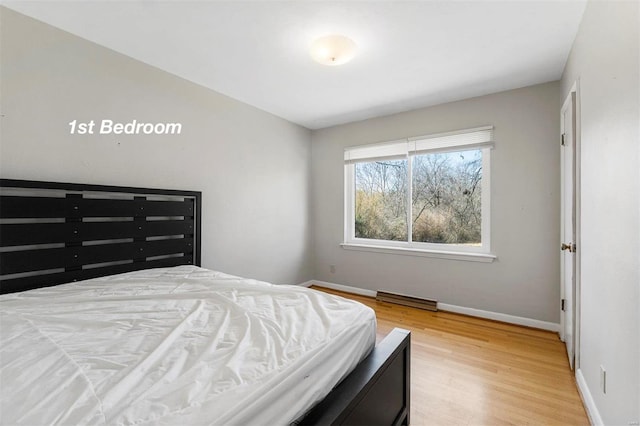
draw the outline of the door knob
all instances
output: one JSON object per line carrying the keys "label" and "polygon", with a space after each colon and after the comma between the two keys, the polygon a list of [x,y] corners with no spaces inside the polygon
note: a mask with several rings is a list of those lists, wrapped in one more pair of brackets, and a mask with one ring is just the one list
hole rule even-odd
{"label": "door knob", "polygon": [[563,243],[561,245],[561,249],[562,251],[567,250],[570,252],[573,252],[574,250],[575,245],[571,243],[567,244]]}

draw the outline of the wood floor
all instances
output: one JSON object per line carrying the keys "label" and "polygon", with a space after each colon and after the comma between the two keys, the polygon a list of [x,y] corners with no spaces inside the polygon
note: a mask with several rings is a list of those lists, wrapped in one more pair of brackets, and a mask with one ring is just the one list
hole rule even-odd
{"label": "wood floor", "polygon": [[315,287],[313,288],[357,300],[373,308],[378,316],[378,341],[394,327],[406,328],[412,332],[411,425],[588,425],[589,423],[578,393],[573,375],[569,368],[564,346],[556,333],[444,312],[431,312],[377,301],[372,298]]}

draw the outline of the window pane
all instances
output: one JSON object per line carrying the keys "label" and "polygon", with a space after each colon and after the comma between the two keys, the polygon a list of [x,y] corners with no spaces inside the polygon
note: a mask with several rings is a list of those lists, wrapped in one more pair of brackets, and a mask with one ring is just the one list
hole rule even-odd
{"label": "window pane", "polygon": [[407,170],[408,164],[407,160],[388,160],[355,164],[355,238],[362,238],[401,241],[407,241]]}
{"label": "window pane", "polygon": [[412,194],[412,241],[420,242],[473,245],[481,246],[481,200],[482,154],[481,148],[454,152],[425,154],[413,157],[412,170],[413,181]]}

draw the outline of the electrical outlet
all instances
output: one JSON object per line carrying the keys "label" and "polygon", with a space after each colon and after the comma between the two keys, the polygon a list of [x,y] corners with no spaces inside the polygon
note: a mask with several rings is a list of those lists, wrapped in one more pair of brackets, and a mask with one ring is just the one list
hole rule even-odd
{"label": "electrical outlet", "polygon": [[606,371],[605,369],[601,364],[600,369],[600,386],[603,393],[606,394]]}
{"label": "electrical outlet", "polygon": [[336,271],[336,266],[334,265],[330,265],[329,267],[330,273],[335,273]]}

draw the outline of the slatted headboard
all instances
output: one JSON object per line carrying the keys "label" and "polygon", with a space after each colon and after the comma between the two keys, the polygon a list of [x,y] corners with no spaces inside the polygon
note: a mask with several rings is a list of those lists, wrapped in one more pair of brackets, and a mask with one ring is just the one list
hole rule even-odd
{"label": "slatted headboard", "polygon": [[201,265],[201,192],[65,183],[0,179],[0,293],[9,293],[142,269],[190,264]]}

